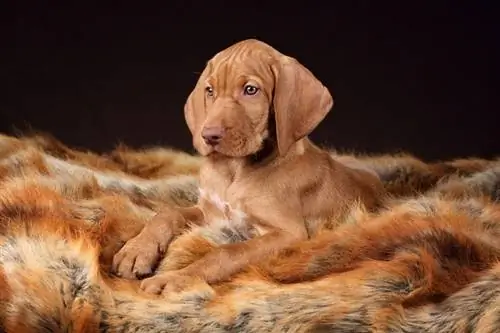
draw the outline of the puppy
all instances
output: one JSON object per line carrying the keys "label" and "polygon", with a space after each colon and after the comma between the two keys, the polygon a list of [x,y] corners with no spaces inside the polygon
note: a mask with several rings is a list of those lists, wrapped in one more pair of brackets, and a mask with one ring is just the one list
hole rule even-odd
{"label": "puppy", "polygon": [[266,43],[253,39],[239,42],[216,54],[207,64],[185,105],[185,119],[193,138],[193,145],[203,158],[200,174],[200,195],[198,204],[189,208],[166,209],[144,227],[141,233],[127,242],[114,258],[113,269],[120,276],[128,278],[142,277],[151,274],[158,260],[174,237],[184,230],[188,223],[199,225],[208,224],[218,219],[243,222],[251,226],[255,237],[245,242],[223,245],[183,269],[160,274],[143,280],[140,287],[147,292],[157,293],[182,290],[197,282],[213,284],[227,279],[250,264],[259,262],[265,257],[298,241],[314,237],[321,229],[335,227],[353,204],[362,203],[368,210],[377,207],[385,191],[377,176],[361,168],[351,168],[333,160],[330,155],[313,144],[307,137],[328,114],[333,105],[333,99],[327,88],[307,69],[295,59],[281,53]]}

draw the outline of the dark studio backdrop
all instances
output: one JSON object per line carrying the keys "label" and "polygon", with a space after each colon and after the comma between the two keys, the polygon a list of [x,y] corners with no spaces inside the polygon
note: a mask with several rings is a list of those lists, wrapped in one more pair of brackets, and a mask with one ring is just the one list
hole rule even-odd
{"label": "dark studio backdrop", "polygon": [[40,2],[5,2],[1,11],[0,98],[0,130],[5,133],[29,127],[51,133],[67,144],[101,151],[110,149],[119,141],[135,147],[161,144],[191,150],[191,138],[183,118],[183,105],[206,61],[217,52],[237,41],[251,37],[259,38],[304,63],[334,94],[336,104],[329,116],[311,136],[315,142],[343,149],[380,153],[404,150],[426,159],[441,159],[462,156],[492,157],[500,154],[498,97],[499,24],[492,1],[458,2],[446,1],[332,1],[316,2],[186,1],[166,1],[161,5],[149,6],[139,2],[128,5],[92,5],[86,2],[58,6]]}

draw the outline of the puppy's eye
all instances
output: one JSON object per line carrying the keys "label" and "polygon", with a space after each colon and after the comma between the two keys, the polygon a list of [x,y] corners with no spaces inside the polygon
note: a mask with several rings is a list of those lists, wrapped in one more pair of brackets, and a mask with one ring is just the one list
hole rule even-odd
{"label": "puppy's eye", "polygon": [[256,87],[251,85],[246,85],[244,88],[244,94],[249,96],[254,95],[259,91],[259,88]]}
{"label": "puppy's eye", "polygon": [[211,97],[212,95],[213,97],[213,88],[211,87],[206,87],[205,89],[207,96]]}

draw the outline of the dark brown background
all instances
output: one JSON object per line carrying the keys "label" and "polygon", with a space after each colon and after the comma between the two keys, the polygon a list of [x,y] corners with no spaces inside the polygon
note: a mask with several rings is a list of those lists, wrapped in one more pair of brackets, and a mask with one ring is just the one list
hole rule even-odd
{"label": "dark brown background", "polygon": [[336,104],[331,114],[312,136],[315,141],[340,148],[372,152],[390,152],[402,149],[428,159],[473,155],[489,157],[500,153],[497,98],[499,46],[497,17],[491,1],[469,1],[467,5],[449,1],[410,2],[406,1],[307,1],[308,7],[288,1],[286,6],[256,1],[172,1],[163,6],[129,5],[65,5],[60,7],[18,1],[1,9],[0,114],[1,131],[10,132],[15,128],[31,127],[50,132],[68,144],[99,150],[109,149],[120,140],[135,147],[158,143],[191,150],[191,140],[183,119],[182,107],[207,59],[220,50],[241,39],[256,37],[297,58],[308,67],[330,88],[336,99]]}

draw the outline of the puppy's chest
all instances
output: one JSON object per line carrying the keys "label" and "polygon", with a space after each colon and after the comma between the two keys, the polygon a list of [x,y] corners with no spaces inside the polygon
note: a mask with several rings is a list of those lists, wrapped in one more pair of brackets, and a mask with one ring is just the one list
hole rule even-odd
{"label": "puppy's chest", "polygon": [[202,208],[207,223],[211,223],[212,221],[221,219],[233,221],[236,223],[244,223],[247,219],[247,215],[244,209],[244,201],[237,192],[231,192],[230,190],[222,191],[216,189],[204,187],[199,187],[199,202]]}

